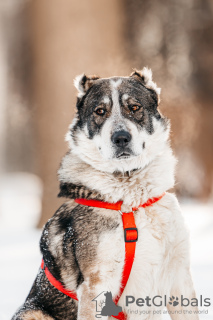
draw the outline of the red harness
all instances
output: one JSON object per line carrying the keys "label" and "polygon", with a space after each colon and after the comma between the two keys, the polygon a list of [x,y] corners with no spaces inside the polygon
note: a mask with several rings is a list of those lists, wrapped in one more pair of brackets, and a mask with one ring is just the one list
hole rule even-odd
{"label": "red harness", "polygon": [[[165,194],[164,192],[161,196],[152,198],[145,203],[140,205],[136,208],[132,208],[132,212],[126,213],[122,213],[122,217],[124,233],[125,249],[125,259],[120,290],[118,296],[114,299],[114,303],[117,304],[124,290],[128,280],[132,267],[134,259],[135,254],[136,242],[138,238],[138,231],[135,224],[135,221],[133,212],[137,210],[137,209],[141,207],[146,208],[144,207],[150,206],[161,199]],[[75,202],[82,205],[94,207],[103,208],[112,210],[121,211],[122,201],[116,203],[112,203],[104,202],[97,200],[79,199],[75,199]],[[78,300],[76,293],[68,290],[53,276],[45,265],[42,258],[41,268],[44,269],[46,275],[51,284],[60,291],[74,300]],[[121,312],[116,316],[112,316],[120,320],[124,320],[127,318],[125,312]]]}

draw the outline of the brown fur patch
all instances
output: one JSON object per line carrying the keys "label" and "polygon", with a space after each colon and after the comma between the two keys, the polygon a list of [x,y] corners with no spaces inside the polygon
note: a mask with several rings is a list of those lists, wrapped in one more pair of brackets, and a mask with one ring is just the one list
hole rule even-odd
{"label": "brown fur patch", "polygon": [[98,272],[92,273],[90,275],[89,287],[90,289],[92,288],[98,283],[99,283],[101,279],[100,278],[100,271],[96,271]]}
{"label": "brown fur patch", "polygon": [[32,311],[27,311],[27,312],[23,314],[22,319],[25,320],[53,320],[53,318],[43,313],[42,311],[38,310],[34,310]]}

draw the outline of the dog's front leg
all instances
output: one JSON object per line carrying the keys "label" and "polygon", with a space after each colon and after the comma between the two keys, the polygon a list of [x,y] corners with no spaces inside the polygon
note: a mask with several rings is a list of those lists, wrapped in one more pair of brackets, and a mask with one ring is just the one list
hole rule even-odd
{"label": "dog's front leg", "polygon": [[[196,305],[196,301],[197,301],[189,268],[180,267],[173,280],[173,284],[172,286],[170,295],[171,299],[168,304],[167,307],[170,313],[172,320],[199,320],[198,309]],[[193,306],[190,304],[193,300]]]}
{"label": "dog's front leg", "polygon": [[[80,320],[85,320],[104,319],[108,319],[108,317],[103,317],[101,316],[102,302],[98,297],[102,292],[107,290],[106,284],[100,283],[95,284],[93,283],[93,279],[89,278],[90,279],[85,279],[84,281],[79,287],[77,291],[78,299],[78,312],[77,319]],[[97,301],[95,298],[97,297]]]}
{"label": "dog's front leg", "polygon": [[91,320],[89,319],[93,320],[96,319],[96,308],[95,304],[92,300],[96,297],[95,294],[96,294],[94,288],[92,291],[89,285],[89,283],[84,281],[80,286],[77,292],[78,294],[78,301],[79,299],[78,308],[78,315],[77,319],[80,320],[85,320],[83,319]]}

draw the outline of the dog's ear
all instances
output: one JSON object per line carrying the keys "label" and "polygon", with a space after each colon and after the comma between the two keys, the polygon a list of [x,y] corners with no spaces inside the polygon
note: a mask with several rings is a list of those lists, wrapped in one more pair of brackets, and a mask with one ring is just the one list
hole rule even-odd
{"label": "dog's ear", "polygon": [[153,91],[156,95],[157,100],[158,104],[160,102],[160,98],[161,88],[158,88],[156,83],[152,81],[152,71],[146,67],[143,68],[143,69],[139,71],[135,69],[134,70],[130,76],[135,78],[135,79],[139,81],[147,88]]}
{"label": "dog's ear", "polygon": [[78,91],[78,96],[79,98],[83,97],[90,87],[93,85],[95,80],[99,79],[99,77],[95,75],[91,76],[87,76],[84,74],[82,74],[78,76],[74,79],[74,85]]}

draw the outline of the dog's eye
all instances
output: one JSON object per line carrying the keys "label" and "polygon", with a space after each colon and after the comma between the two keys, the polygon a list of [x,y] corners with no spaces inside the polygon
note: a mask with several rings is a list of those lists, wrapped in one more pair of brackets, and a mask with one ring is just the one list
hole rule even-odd
{"label": "dog's eye", "polygon": [[105,115],[106,111],[106,110],[102,108],[99,108],[95,110],[95,112],[96,114],[101,116]]}
{"label": "dog's eye", "polygon": [[140,106],[136,105],[130,105],[129,107],[130,111],[134,113],[135,112],[139,110],[140,108]]}

